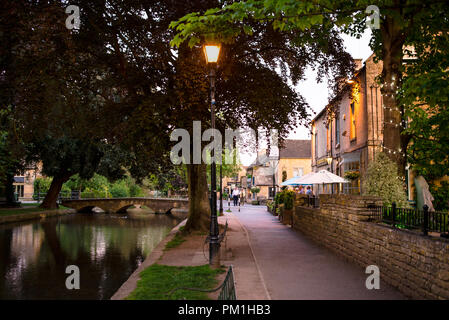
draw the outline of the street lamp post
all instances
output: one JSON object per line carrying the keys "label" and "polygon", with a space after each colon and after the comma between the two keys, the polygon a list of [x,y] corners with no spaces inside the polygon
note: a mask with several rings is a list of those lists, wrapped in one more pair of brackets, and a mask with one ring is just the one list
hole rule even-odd
{"label": "street lamp post", "polygon": [[[220,248],[218,223],[217,214],[217,205],[216,182],[216,170],[215,155],[211,154],[212,163],[211,164],[211,213],[209,254],[209,263],[211,266],[218,267],[220,266],[220,259],[219,252]],[[210,81],[211,116],[211,129],[215,130],[215,70],[220,50],[220,45],[205,45],[204,50],[206,61],[210,67],[209,77]]]}
{"label": "street lamp post", "polygon": [[220,205],[219,210],[221,216],[223,213],[223,195],[222,178],[222,165],[220,165],[220,187],[219,185],[220,191]]}

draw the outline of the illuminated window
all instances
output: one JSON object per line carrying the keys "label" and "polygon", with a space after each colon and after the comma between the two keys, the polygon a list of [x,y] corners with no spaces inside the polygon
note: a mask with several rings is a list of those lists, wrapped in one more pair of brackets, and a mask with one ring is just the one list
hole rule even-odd
{"label": "illuminated window", "polygon": [[350,106],[350,140],[354,140],[356,137],[356,131],[355,114],[355,105],[353,101]]}
{"label": "illuminated window", "polygon": [[339,115],[336,116],[335,127],[335,143],[337,146],[340,142],[340,126]]}

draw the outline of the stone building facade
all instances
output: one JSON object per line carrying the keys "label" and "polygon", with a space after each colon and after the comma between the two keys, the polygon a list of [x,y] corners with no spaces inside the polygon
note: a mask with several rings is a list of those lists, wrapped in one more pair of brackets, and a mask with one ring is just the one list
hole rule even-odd
{"label": "stone building facade", "polygon": [[312,121],[312,171],[316,172],[323,169],[343,177],[347,171],[360,175],[351,184],[343,185],[341,192],[358,194],[362,191],[363,179],[369,163],[375,158],[376,154],[382,151],[383,131],[383,105],[380,87],[376,81],[382,70],[382,61],[375,63],[374,53],[362,64],[360,60],[356,62],[360,65],[353,79],[349,79],[341,90],[338,97],[329,103]]}
{"label": "stone building facade", "polygon": [[281,148],[269,156],[266,156],[266,150],[262,150],[259,154],[255,162],[249,166],[247,170],[248,180],[248,193],[250,196],[247,200],[254,199],[256,195],[250,193],[251,187],[257,187],[261,190],[257,196],[263,200],[272,199],[274,194],[274,190],[279,191],[280,183],[296,176],[301,176],[311,172],[311,140],[286,139]]}
{"label": "stone building facade", "polygon": [[42,178],[42,163],[38,163],[36,164],[32,164],[27,167],[24,171],[14,176],[14,190],[17,195],[19,201],[33,200],[34,188],[34,181],[38,178]]}

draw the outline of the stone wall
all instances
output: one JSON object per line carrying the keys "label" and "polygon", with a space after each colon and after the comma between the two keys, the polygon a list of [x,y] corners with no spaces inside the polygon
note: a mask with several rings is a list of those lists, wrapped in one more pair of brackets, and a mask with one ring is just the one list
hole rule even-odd
{"label": "stone wall", "polygon": [[320,244],[332,250],[364,268],[369,265],[377,265],[380,270],[381,279],[396,288],[408,297],[418,299],[449,299],[449,240],[437,237],[423,236],[419,232],[400,230],[383,225],[367,221],[369,213],[367,207],[373,204],[378,205],[382,203],[377,198],[345,195],[320,195],[320,209],[302,207],[296,200],[293,216],[293,228],[308,236]]}

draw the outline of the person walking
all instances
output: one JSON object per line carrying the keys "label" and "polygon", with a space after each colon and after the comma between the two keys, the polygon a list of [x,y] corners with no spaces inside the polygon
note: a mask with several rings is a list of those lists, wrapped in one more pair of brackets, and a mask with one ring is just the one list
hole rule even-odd
{"label": "person walking", "polygon": [[240,193],[240,204],[243,205],[245,204],[246,200],[246,194],[245,189],[242,189]]}
{"label": "person walking", "polygon": [[238,188],[236,186],[232,193],[233,200],[234,204],[234,206],[237,206],[238,205],[239,195],[240,197],[240,192]]}

